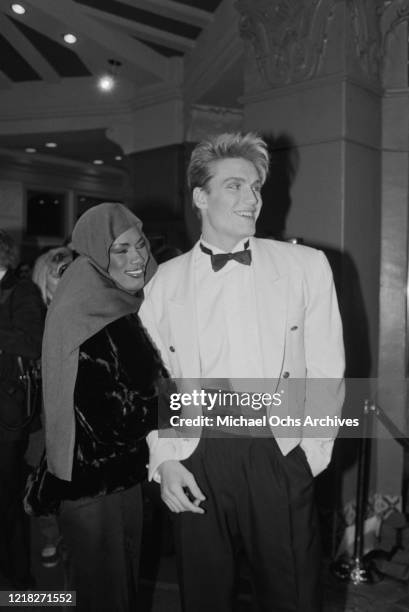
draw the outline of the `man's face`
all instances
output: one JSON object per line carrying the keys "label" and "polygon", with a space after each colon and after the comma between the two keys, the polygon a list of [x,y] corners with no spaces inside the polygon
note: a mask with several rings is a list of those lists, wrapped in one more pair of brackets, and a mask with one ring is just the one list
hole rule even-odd
{"label": "man's face", "polygon": [[211,170],[212,177],[208,182],[205,188],[195,188],[193,192],[194,202],[201,212],[203,238],[208,242],[224,250],[230,250],[242,239],[254,235],[256,221],[259,215],[262,204],[260,192],[261,182],[255,166],[248,160],[241,158],[227,158],[212,163]]}

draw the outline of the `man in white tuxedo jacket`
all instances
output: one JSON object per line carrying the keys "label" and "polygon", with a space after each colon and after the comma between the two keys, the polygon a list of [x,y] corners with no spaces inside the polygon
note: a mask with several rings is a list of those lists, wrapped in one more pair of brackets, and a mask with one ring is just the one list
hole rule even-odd
{"label": "man in white tuxedo jacket", "polygon": [[[145,290],[145,300],[139,314],[172,377],[186,380],[186,390],[194,381],[224,379],[231,390],[242,379],[274,380],[276,390],[281,382],[305,381],[291,406],[291,416],[323,414],[333,417],[339,414],[343,400],[344,355],[341,324],[331,271],[322,252],[298,245],[254,238],[255,224],[262,205],[260,192],[268,171],[269,160],[265,142],[254,134],[223,134],[199,143],[192,153],[188,174],[193,200],[202,220],[202,237],[191,251],[162,265]],[[182,602],[185,612],[231,612],[239,557],[248,559],[257,607],[264,612],[280,611],[317,612],[320,608],[319,572],[320,566],[319,530],[313,496],[313,477],[327,467],[331,456],[334,436],[308,438],[302,424],[288,437],[276,437],[268,427],[268,436],[236,435],[191,437],[150,434],[150,477],[160,481],[163,500],[175,514],[175,531]],[[318,391],[307,382],[319,378]]]}

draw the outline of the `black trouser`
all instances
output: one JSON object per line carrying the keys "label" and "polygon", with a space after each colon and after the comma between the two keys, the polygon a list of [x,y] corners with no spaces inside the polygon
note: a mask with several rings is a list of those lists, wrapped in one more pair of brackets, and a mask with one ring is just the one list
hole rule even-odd
{"label": "black trouser", "polygon": [[194,475],[207,500],[202,505],[207,512],[203,515],[186,512],[175,516],[176,541],[183,612],[229,612],[233,609],[238,553],[244,553],[251,571],[254,598],[259,610],[266,612],[316,612],[320,611],[320,548],[319,527],[314,501],[313,479],[304,453],[299,446],[283,457],[274,439],[225,437],[220,439],[202,438],[193,455],[182,462]]}
{"label": "black trouser", "polygon": [[59,519],[59,524],[63,539],[63,544],[66,551],[66,589],[77,591],[77,610],[83,612],[129,612],[136,609],[136,598],[143,518],[142,496],[140,484],[126,490],[88,500],[66,501],[62,503]]}
{"label": "black trouser", "polygon": [[30,555],[29,520],[23,511],[22,498],[26,474],[25,469],[24,455],[27,447],[27,439],[12,441],[0,440],[0,585],[23,589],[31,585],[30,568]]}

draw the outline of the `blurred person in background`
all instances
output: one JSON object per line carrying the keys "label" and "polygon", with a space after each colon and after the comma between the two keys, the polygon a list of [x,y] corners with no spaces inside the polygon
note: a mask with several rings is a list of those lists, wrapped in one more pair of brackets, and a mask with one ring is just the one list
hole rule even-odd
{"label": "blurred person in background", "polygon": [[49,250],[40,255],[35,261],[32,274],[32,279],[40,289],[45,305],[49,305],[62,275],[73,259],[73,251],[69,248],[65,246],[60,246]]}
{"label": "blurred person in background", "polygon": [[20,262],[15,270],[15,275],[20,279],[30,279],[32,275],[32,271],[31,266],[28,262],[21,261],[23,262]]}
{"label": "blurred person in background", "polygon": [[24,589],[33,585],[30,573],[29,536],[28,523],[23,511],[22,500],[22,491],[25,472],[24,456],[28,441],[28,425],[26,427],[24,387],[21,382],[23,362],[40,358],[45,311],[39,290],[30,279],[18,279],[14,272],[16,261],[16,246],[13,239],[7,232],[0,230],[0,584],[3,588]]}
{"label": "blurred person in background", "polygon": [[[69,265],[73,260],[74,255],[72,250],[66,246],[60,246],[48,250],[40,255],[35,261],[32,274],[32,280],[39,287],[43,300],[45,306],[48,307],[53,297],[54,293],[63,274]],[[48,568],[56,566],[59,561],[58,545],[60,541],[60,535],[57,521],[55,515],[39,517],[40,532],[42,537],[41,554],[41,561],[43,566]],[[39,423],[39,430],[34,433],[30,436],[30,442],[26,457],[27,462],[32,466],[37,465],[44,449],[44,436]],[[40,376],[40,367],[38,367],[38,372]]]}

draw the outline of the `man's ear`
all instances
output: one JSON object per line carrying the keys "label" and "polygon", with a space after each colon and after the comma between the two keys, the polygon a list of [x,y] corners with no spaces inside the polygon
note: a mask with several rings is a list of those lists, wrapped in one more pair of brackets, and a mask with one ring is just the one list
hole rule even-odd
{"label": "man's ear", "polygon": [[207,200],[206,193],[203,188],[198,187],[194,187],[192,195],[194,204],[198,209],[203,210],[207,208]]}

